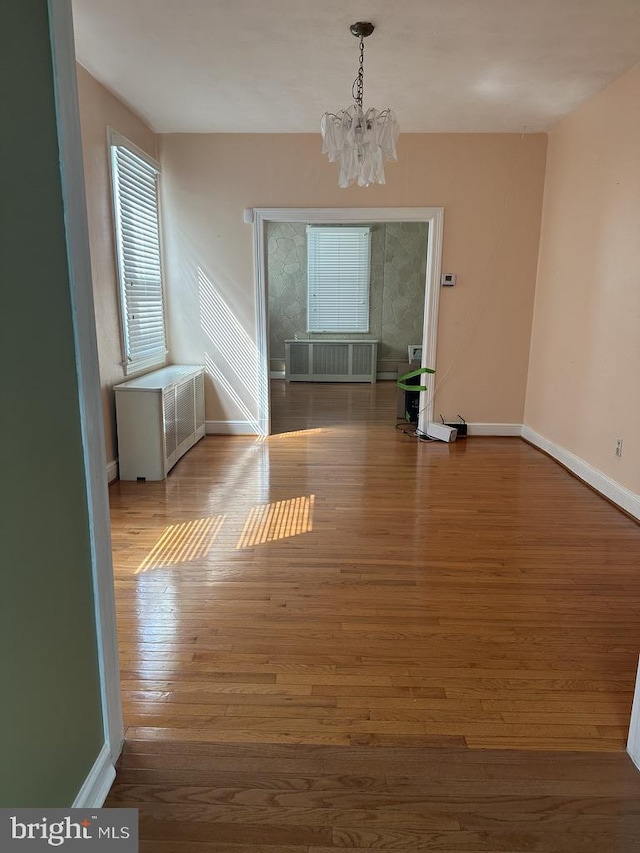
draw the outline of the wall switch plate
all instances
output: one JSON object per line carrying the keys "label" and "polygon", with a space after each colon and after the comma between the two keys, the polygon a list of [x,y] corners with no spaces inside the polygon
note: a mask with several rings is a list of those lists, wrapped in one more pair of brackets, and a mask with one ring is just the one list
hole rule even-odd
{"label": "wall switch plate", "polygon": [[456,284],[457,276],[454,274],[442,274],[441,279],[441,286],[453,286]]}

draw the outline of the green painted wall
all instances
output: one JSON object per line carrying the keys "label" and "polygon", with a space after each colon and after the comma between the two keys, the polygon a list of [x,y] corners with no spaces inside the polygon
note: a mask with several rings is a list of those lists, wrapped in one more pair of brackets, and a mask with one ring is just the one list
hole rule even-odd
{"label": "green painted wall", "polygon": [[47,8],[46,0],[22,0],[3,4],[0,14],[0,52],[4,74],[0,75],[0,101],[5,119],[2,136],[3,162],[0,197],[0,335],[3,371],[1,412],[2,482],[0,586],[0,806],[70,806],[98,755],[103,741],[91,574],[89,530],[60,177]]}

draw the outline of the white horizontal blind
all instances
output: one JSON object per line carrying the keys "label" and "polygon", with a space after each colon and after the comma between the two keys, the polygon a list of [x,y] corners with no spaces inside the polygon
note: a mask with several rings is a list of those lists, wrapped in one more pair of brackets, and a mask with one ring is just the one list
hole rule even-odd
{"label": "white horizontal blind", "polygon": [[125,366],[127,372],[165,362],[166,344],[158,216],[157,169],[123,145],[112,144],[111,149],[117,250],[118,254]]}
{"label": "white horizontal blind", "polygon": [[352,332],[365,333],[369,331],[370,236],[370,228],[363,226],[331,227],[307,226],[307,287],[308,301],[307,324],[309,332]]}

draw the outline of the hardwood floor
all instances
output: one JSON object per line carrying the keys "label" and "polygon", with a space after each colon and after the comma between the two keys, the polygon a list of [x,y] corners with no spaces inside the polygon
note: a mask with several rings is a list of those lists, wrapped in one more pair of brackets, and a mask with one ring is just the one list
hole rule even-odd
{"label": "hardwood floor", "polygon": [[[499,851],[629,851],[639,849],[637,773],[624,753],[640,639],[640,528],[544,455],[518,439],[472,438],[451,445],[421,442],[395,429],[395,390],[391,382],[368,386],[279,385],[275,387],[274,435],[267,439],[211,436],[198,443],[162,483],[116,483],[111,490],[116,587],[127,744],[109,804],[142,805],[143,849],[163,851],[313,851],[391,847],[398,850]],[[395,785],[405,763],[411,783]]]}
{"label": "hardwood floor", "polygon": [[126,746],[109,806],[140,808],[141,853],[319,853],[381,849],[412,853],[425,850],[452,853],[631,853],[640,849],[640,775],[623,754],[563,753],[408,748],[343,748],[301,745],[170,744],[133,741]]}
{"label": "hardwood floor", "polygon": [[349,424],[373,425],[378,424],[388,426],[395,424],[397,390],[394,382],[385,381],[372,384],[357,383],[349,384],[300,383],[286,383],[282,381],[271,381],[271,430],[274,435],[321,428],[343,427]]}
{"label": "hardwood floor", "polygon": [[[348,396],[347,422],[326,424],[335,414],[306,412],[310,422],[324,425],[301,429],[302,413],[293,415],[294,430],[264,440],[211,436],[199,443],[162,483],[118,483],[111,489],[114,554],[126,719],[134,737],[202,741],[298,742],[343,745],[383,744],[558,749],[623,750],[626,738],[640,637],[639,527],[541,453],[517,439],[468,439],[451,445],[420,442],[395,430],[392,410],[386,421],[378,417],[393,404],[390,389],[378,384],[368,410],[353,399],[369,386],[310,386],[314,398]],[[300,407],[302,385],[291,385],[295,409]]]}

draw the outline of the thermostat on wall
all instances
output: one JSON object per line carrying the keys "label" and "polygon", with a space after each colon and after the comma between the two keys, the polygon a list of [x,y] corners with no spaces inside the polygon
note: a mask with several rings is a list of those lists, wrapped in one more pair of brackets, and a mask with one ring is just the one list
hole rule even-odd
{"label": "thermostat on wall", "polygon": [[441,279],[441,286],[454,286],[456,283],[457,276],[454,274],[442,274]]}

